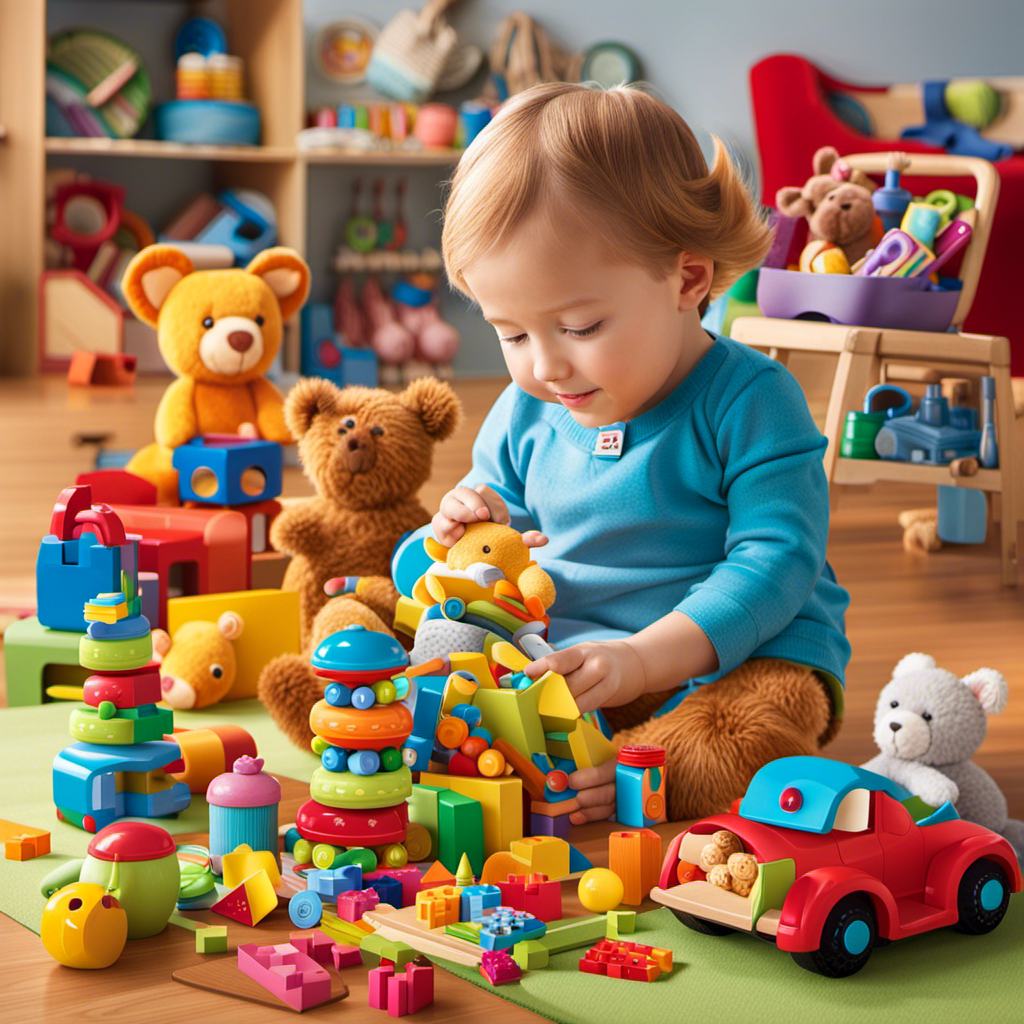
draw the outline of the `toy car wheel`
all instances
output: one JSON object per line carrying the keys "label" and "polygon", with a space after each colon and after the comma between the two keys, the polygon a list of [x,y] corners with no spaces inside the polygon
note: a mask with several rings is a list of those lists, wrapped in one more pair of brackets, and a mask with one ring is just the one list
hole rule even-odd
{"label": "toy car wheel", "polygon": [[723,936],[731,933],[734,929],[695,916],[674,908],[670,908],[677,919],[690,929],[706,935]]}
{"label": "toy car wheel", "polygon": [[984,934],[994,929],[1001,921],[1008,907],[1010,889],[1004,870],[992,860],[980,859],[969,866],[961,878],[957,898],[958,922],[952,926],[955,931],[970,934]]}
{"label": "toy car wheel", "polygon": [[813,951],[792,953],[793,960],[804,969],[830,977],[847,977],[859,971],[867,962],[877,939],[877,919],[873,908],[868,898],[860,894],[852,894],[840,900],[830,912],[823,927],[819,948]]}

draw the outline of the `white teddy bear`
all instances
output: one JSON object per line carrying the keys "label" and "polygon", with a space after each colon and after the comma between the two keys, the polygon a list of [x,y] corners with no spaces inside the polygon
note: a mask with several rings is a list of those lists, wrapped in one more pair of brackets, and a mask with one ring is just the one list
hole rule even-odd
{"label": "white teddy bear", "polygon": [[862,766],[895,781],[936,808],[949,800],[963,819],[980,824],[1004,836],[1024,861],[1024,822],[1008,818],[1007,801],[992,777],[969,759],[987,735],[986,715],[1004,711],[1009,692],[1005,678],[997,671],[983,667],[961,679],[949,671],[938,667],[933,657],[914,652],[904,657],[896,666],[891,680],[881,692],[876,707],[873,736],[881,753]]}

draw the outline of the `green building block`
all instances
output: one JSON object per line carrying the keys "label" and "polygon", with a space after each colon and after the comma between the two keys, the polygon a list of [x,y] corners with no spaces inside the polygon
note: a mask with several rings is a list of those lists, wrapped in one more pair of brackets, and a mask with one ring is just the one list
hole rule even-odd
{"label": "green building block", "polygon": [[442,790],[437,794],[438,816],[438,858],[448,871],[455,873],[463,854],[467,854],[474,874],[478,879],[481,875],[485,858],[483,827],[483,809],[478,801],[451,790]]}
{"label": "green building block", "polygon": [[78,653],[79,643],[82,634],[48,629],[40,624],[35,616],[11,622],[4,634],[3,642],[8,706],[25,706],[42,704],[45,700],[45,688],[54,685],[82,686],[92,671],[80,666]]}
{"label": "green building block", "polygon": [[402,943],[386,939],[375,933],[369,933],[360,941],[359,946],[363,959],[364,966],[370,968],[379,967],[381,959],[387,959],[395,964],[396,970],[400,970],[419,955],[416,950]]}
{"label": "green building block", "polygon": [[606,914],[606,930],[605,937],[611,939],[617,939],[624,935],[635,933],[636,911],[611,910]]}
{"label": "green building block", "polygon": [[604,915],[571,919],[549,926],[545,935],[536,941],[542,945],[552,954],[593,945],[605,937],[606,921]]}
{"label": "green building block", "polygon": [[468,921],[466,922],[459,922],[446,925],[445,930],[446,934],[478,944],[480,943],[480,935],[482,928],[482,923],[477,921]]}
{"label": "green building block", "polygon": [[545,732],[540,718],[539,705],[543,688],[537,684],[523,690],[479,688],[473,698],[473,704],[481,710],[488,729],[494,738],[503,738],[527,758],[534,752],[546,751]]}
{"label": "green building block", "polygon": [[113,717],[103,717],[100,708],[84,705],[77,706],[72,710],[69,720],[69,731],[73,740],[102,745],[127,745],[162,740],[163,736],[173,732],[173,711],[148,703],[135,708],[117,709]]}
{"label": "green building block", "polygon": [[196,952],[203,954],[227,952],[227,926],[210,926],[197,929],[195,933],[195,944]]}
{"label": "green building block", "polygon": [[535,970],[547,968],[549,960],[549,949],[539,940],[525,940],[518,943],[513,947],[512,956],[514,960],[522,970]]}
{"label": "green building block", "polygon": [[431,849],[427,859],[435,860],[439,858],[438,813],[437,799],[443,788],[428,785],[414,784],[411,797],[407,799],[409,822],[421,824],[428,832],[431,842]]}

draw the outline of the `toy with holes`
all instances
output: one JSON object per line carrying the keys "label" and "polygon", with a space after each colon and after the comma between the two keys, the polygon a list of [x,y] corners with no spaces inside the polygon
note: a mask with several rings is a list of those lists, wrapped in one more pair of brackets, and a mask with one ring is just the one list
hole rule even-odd
{"label": "toy with holes", "polygon": [[789,757],[771,762],[756,773],[736,811],[700,820],[671,841],[651,898],[668,907],[683,924],[708,936],[742,931],[767,937],[807,970],[831,977],[849,976],[865,967],[875,945],[948,926],[964,934],[985,934],[998,926],[1008,908],[1010,893],[1022,891],[1021,871],[1012,846],[994,831],[960,819],[949,802],[935,809],[896,783],[874,772],[821,758]]}
{"label": "toy with holes", "polygon": [[281,493],[283,460],[281,446],[277,442],[258,440],[231,434],[210,434],[194,438],[190,442],[175,449],[172,454],[172,467],[178,472],[179,499],[203,504],[240,505],[274,499]]}
{"label": "toy with holes", "polygon": [[80,666],[95,671],[86,681],[83,691],[84,705],[73,707],[68,728],[75,743],[57,755],[53,763],[53,796],[58,818],[93,833],[121,817],[161,817],[175,814],[190,804],[189,786],[170,777],[163,768],[180,757],[178,745],[163,740],[163,735],[173,733],[173,711],[156,706],[162,695],[159,669],[152,661],[152,643],[148,620],[137,610],[140,599],[118,592],[98,595],[85,603],[84,616],[89,628],[79,641]]}
{"label": "toy with holes", "polygon": [[311,799],[300,807],[294,824],[301,838],[313,846],[297,849],[296,858],[301,863],[307,851],[315,867],[330,870],[348,848],[371,848],[377,859],[366,868],[402,868],[411,857],[415,861],[429,854],[429,837],[422,826],[409,826],[406,799],[412,794],[412,777],[400,750],[413,729],[413,717],[404,702],[410,684],[402,672],[408,665],[408,655],[393,637],[354,624],[326,638],[314,651],[310,663],[325,685],[325,696],[311,708],[312,749],[321,759],[321,765],[313,774],[310,786]]}

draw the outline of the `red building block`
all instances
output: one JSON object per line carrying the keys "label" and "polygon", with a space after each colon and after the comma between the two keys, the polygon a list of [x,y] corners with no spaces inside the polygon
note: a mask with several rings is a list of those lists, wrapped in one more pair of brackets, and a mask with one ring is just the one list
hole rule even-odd
{"label": "red building block", "polygon": [[672,954],[670,950],[617,940],[604,939],[591,948],[579,962],[580,972],[605,975],[609,977],[650,982],[656,980],[662,973],[672,971]]}
{"label": "red building block", "polygon": [[545,922],[560,920],[562,916],[561,885],[558,881],[548,881],[545,874],[518,875],[510,874],[506,881],[497,883],[502,895],[502,905],[525,911]]}
{"label": "red building block", "polygon": [[360,950],[358,946],[334,944],[331,951],[333,962],[335,969],[340,970],[345,967],[359,966],[363,962]]}
{"label": "red building block", "polygon": [[132,709],[141,705],[158,703],[162,699],[159,666],[153,662],[145,668],[120,672],[112,671],[89,676],[84,685],[83,702],[97,708],[102,701],[109,701],[119,709]]}
{"label": "red building block", "polygon": [[417,958],[417,960],[406,965],[405,972],[409,981],[408,1012],[415,1013],[434,1002],[434,966],[424,958]]}
{"label": "red building block", "polygon": [[327,966],[332,963],[334,945],[334,940],[322,932],[291,932],[289,936],[289,941],[292,946],[321,965]]}

